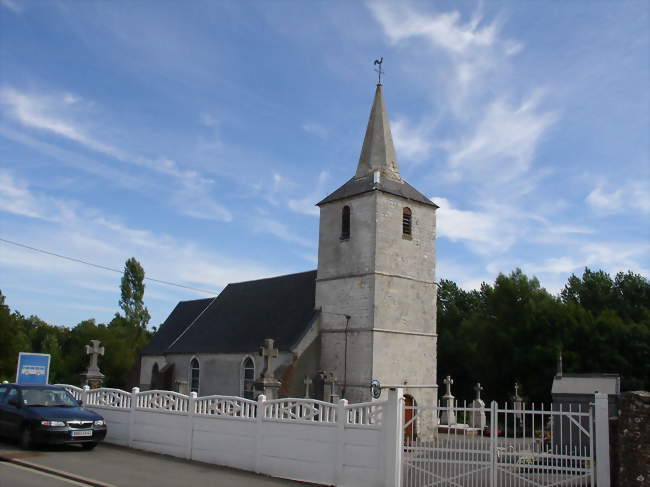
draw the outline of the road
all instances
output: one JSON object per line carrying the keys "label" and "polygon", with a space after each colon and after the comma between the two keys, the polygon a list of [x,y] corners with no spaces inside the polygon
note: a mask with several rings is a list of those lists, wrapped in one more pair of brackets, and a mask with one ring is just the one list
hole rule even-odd
{"label": "road", "polygon": [[183,487],[193,485],[224,487],[299,487],[307,484],[272,478],[232,469],[119,447],[107,444],[101,444],[92,451],[86,451],[74,446],[62,447],[45,447],[26,452],[22,450],[14,443],[4,440],[0,440],[0,487],[68,487],[72,486],[119,487]]}

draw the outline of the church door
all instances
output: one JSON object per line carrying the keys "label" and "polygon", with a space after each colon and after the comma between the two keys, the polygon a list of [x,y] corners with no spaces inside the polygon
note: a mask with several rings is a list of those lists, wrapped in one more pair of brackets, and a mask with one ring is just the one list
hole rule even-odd
{"label": "church door", "polygon": [[405,406],[404,413],[404,441],[405,445],[411,445],[415,441],[416,437],[416,433],[414,417],[414,409],[415,403],[414,398],[410,395],[406,394],[404,397],[404,402]]}

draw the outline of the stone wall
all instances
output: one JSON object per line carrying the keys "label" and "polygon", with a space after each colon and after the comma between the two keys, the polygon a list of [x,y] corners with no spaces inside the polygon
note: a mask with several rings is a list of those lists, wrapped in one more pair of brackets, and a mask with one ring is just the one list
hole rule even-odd
{"label": "stone wall", "polygon": [[650,487],[650,392],[644,391],[623,392],[620,400],[619,415],[614,433],[610,437],[612,444],[611,452],[612,470],[612,485],[631,487]]}

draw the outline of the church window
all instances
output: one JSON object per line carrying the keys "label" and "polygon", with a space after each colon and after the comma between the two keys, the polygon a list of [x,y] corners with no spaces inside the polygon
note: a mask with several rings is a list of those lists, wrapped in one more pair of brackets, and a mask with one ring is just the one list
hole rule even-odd
{"label": "church window", "polygon": [[341,237],[340,235],[341,240],[346,240],[350,238],[350,207],[346,205],[342,208],[341,227]]}
{"label": "church window", "polygon": [[191,372],[190,389],[191,392],[195,392],[198,394],[199,390],[200,380],[200,367],[199,362],[197,358],[192,358],[190,365]]}
{"label": "church window", "polygon": [[403,232],[403,237],[410,238],[412,234],[412,214],[411,210],[406,206],[403,210],[402,228]]}
{"label": "church window", "polygon": [[253,359],[250,357],[246,357],[242,363],[241,368],[241,388],[240,395],[247,399],[254,399],[255,393],[254,389],[255,371],[255,365]]}

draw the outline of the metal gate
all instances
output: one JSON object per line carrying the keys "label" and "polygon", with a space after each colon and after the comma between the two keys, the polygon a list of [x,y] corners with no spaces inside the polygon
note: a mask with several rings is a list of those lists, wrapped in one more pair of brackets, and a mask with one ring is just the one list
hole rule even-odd
{"label": "metal gate", "polygon": [[[522,406],[516,409],[505,405],[502,409],[493,401],[490,407],[454,407],[451,411],[446,406],[426,407],[406,405],[404,409],[405,425],[402,458],[402,487],[452,486],[457,487],[594,486],[594,455],[593,410],[550,408],[526,409]],[[455,417],[458,424],[450,426],[439,425],[439,418]]]}

